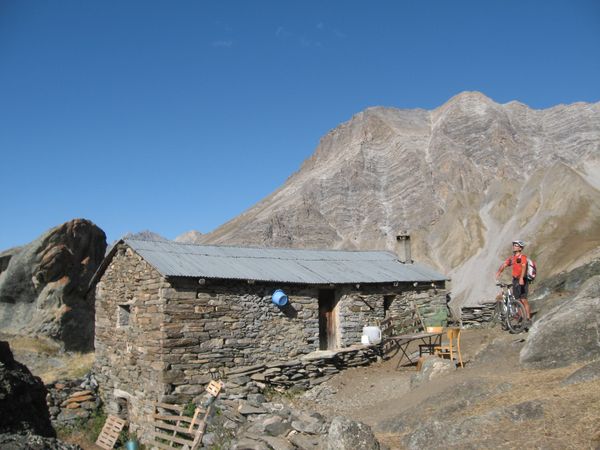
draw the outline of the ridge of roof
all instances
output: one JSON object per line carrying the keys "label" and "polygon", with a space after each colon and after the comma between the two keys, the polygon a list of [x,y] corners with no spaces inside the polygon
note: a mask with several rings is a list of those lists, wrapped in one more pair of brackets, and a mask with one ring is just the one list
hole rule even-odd
{"label": "ridge of roof", "polygon": [[124,244],[141,257],[163,277],[183,277],[217,279],[253,280],[257,281],[313,285],[326,284],[336,284],[445,281],[447,277],[428,267],[416,263],[406,264],[400,261],[394,253],[380,250],[366,251],[292,249],[261,247],[207,246],[198,244],[134,239],[121,239],[114,244],[93,277],[88,288],[98,281],[108,266],[120,244]]}
{"label": "ridge of roof", "polygon": [[395,253],[390,250],[360,250],[338,249],[306,248],[276,247],[264,247],[248,245],[207,244],[203,244],[187,242],[180,242],[169,240],[164,241],[148,239],[124,238],[119,241],[124,241],[125,243],[133,241],[138,242],[164,244],[184,246],[218,248],[239,249],[246,249],[282,251],[305,252],[321,252],[344,253],[384,253],[396,256]]}

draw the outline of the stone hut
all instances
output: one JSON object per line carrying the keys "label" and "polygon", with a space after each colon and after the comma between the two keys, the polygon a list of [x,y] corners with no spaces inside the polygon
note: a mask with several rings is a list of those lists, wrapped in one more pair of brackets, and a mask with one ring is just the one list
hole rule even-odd
{"label": "stone hut", "polygon": [[[185,403],[200,395],[213,374],[221,377],[245,367],[297,360],[306,355],[331,350],[360,347],[363,326],[376,324],[387,315],[407,308],[410,302],[445,306],[445,276],[411,261],[401,262],[394,253],[381,251],[334,251],[204,246],[172,242],[123,239],[113,246],[96,274],[96,310],[95,325],[96,375],[101,387],[101,394],[110,411],[127,417],[134,428],[149,426],[152,401]],[[288,303],[280,307],[271,300],[276,289],[284,290]]]}

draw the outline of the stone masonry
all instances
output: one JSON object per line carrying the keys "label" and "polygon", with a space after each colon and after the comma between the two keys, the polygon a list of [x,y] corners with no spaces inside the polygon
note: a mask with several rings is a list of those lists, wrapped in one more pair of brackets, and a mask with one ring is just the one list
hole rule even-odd
{"label": "stone masonry", "polygon": [[[330,374],[334,369],[370,363],[377,360],[378,350],[359,346],[356,351],[349,348],[360,344],[363,325],[376,325],[385,317],[384,308],[392,315],[407,308],[410,303],[446,306],[444,285],[402,283],[398,285],[321,286],[227,280],[163,277],[125,243],[121,243],[96,287],[96,352],[95,375],[100,386],[100,394],[110,413],[117,413],[128,418],[131,431],[149,432],[154,401],[183,404],[199,399],[209,381],[214,378],[224,379],[237,373],[238,385],[246,383],[239,376],[254,376],[260,387],[270,384],[286,387],[296,384],[307,386],[315,384],[313,379]],[[339,357],[319,352],[319,288],[335,289],[339,345],[349,350]],[[270,302],[274,289],[284,289],[290,300],[286,306],[279,307]]]}

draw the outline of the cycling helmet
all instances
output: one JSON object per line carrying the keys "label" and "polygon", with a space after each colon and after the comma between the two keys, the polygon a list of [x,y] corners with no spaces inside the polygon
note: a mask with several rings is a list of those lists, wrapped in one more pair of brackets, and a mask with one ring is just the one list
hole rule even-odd
{"label": "cycling helmet", "polygon": [[524,241],[520,240],[514,240],[512,243],[513,245],[516,244],[522,248],[526,247],[525,246],[525,245]]}

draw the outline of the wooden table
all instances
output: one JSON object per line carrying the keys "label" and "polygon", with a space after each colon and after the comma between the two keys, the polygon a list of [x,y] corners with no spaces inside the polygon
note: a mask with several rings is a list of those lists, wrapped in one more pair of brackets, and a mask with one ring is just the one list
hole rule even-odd
{"label": "wooden table", "polygon": [[407,351],[409,344],[415,341],[421,341],[422,343],[431,347],[442,344],[441,343],[443,332],[430,333],[426,332],[417,332],[419,333],[408,334],[389,337],[387,340],[391,341],[396,346],[397,346],[402,353],[398,362],[397,369],[401,364],[405,357],[411,365],[416,363]]}

